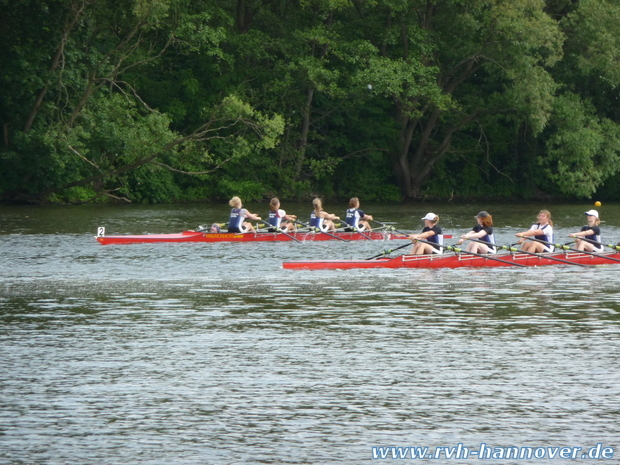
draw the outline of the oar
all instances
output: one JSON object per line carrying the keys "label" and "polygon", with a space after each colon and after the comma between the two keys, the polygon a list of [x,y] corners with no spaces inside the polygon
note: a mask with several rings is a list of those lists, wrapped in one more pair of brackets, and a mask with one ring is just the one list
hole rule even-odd
{"label": "oar", "polygon": [[407,243],[394,249],[384,250],[384,252],[368,258],[365,260],[371,260],[382,256],[391,254],[391,253],[403,248],[411,246],[411,244],[409,243]]}
{"label": "oar", "polygon": [[536,253],[532,252],[528,252],[515,248],[510,245],[505,247],[505,245],[501,246],[484,241],[477,240],[477,241],[487,245],[494,246],[500,249],[505,250],[516,253],[520,253],[530,255],[555,261],[566,264],[580,266],[586,266],[588,265],[573,262],[571,261],[565,260],[555,257],[550,257],[543,254]]}
{"label": "oar", "polygon": [[321,230],[320,228],[313,227],[306,223],[300,222],[302,221],[295,220],[295,224],[296,223],[300,224],[310,229],[311,231],[318,232],[322,233],[334,238],[345,242],[349,242],[349,240],[345,239]]}
{"label": "oar", "polygon": [[580,239],[584,240],[593,244],[600,245],[611,248],[612,249],[616,251],[620,251],[620,244],[616,245],[612,244],[604,244],[600,242],[595,241],[590,239],[584,238],[586,237],[581,237]]}
{"label": "oar", "polygon": [[372,220],[370,221],[376,223],[380,226],[379,227],[374,229],[374,231],[382,230],[383,229],[389,230],[391,228],[391,224],[395,224],[395,222],[386,223],[382,223],[378,221],[374,220]]}
{"label": "oar", "polygon": [[[370,257],[365,260],[369,260],[377,258],[386,255],[390,254],[396,251],[406,247],[411,246],[411,243],[405,243],[405,244],[394,249],[388,249],[381,253],[371,257]],[[427,241],[419,240],[422,242],[426,242]]]}
{"label": "oar", "polygon": [[259,221],[271,228],[275,228],[277,232],[281,233],[295,241],[299,243],[303,242],[282,230],[281,228],[277,228],[272,225],[264,220],[259,220]]}
{"label": "oar", "polygon": [[[612,261],[620,263],[620,260],[602,255],[600,253],[596,253],[587,251],[584,251],[577,249],[566,246],[568,245],[557,244],[553,244],[543,240],[532,238],[531,240],[537,241],[548,245],[552,245],[560,249],[567,250],[575,252],[589,255],[606,259]],[[584,238],[579,238],[582,239]]]}
{"label": "oar", "polygon": [[392,230],[394,229],[392,225],[390,225],[395,223],[393,223],[389,224],[380,222],[378,221],[373,219],[371,221],[377,224],[382,228],[386,229],[387,230]]}
{"label": "oar", "polygon": [[[384,227],[388,230],[393,231],[400,234],[408,237],[408,236],[413,233],[407,233],[399,230],[390,225],[379,222],[375,220],[371,220],[373,221],[380,225]],[[443,234],[444,239],[452,239],[453,237],[454,236],[447,234]]]}
{"label": "oar", "polygon": [[378,224],[383,227],[390,228],[392,228],[392,224],[395,224],[395,222],[390,222],[386,223],[380,222],[376,220],[373,219],[372,221]]}
{"label": "oar", "polygon": [[378,221],[375,220],[371,220],[374,222],[386,228],[387,230],[392,231],[393,231],[406,237],[407,237],[412,233],[406,233],[402,231],[397,230],[397,229],[390,225],[387,225]]}
{"label": "oar", "polygon": [[[463,254],[468,254],[479,257],[500,262],[506,264],[510,265],[524,267],[528,266],[520,263],[503,260],[495,257],[490,256],[487,254],[480,254],[472,252],[467,251],[454,246],[444,245],[440,245],[447,250],[452,251],[456,253]],[[437,244],[432,242],[419,239],[415,239],[415,241],[426,243],[434,246]]]}

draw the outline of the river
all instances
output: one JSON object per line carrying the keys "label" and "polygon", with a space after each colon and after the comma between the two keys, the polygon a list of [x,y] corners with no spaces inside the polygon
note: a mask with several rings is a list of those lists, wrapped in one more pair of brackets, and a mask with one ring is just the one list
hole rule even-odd
{"label": "river", "polygon": [[[384,462],[380,454],[410,454],[398,463],[416,463],[408,449],[376,449],[387,447],[428,447],[429,464],[475,463],[482,443],[499,455],[506,447],[529,448],[537,464],[593,463],[582,454],[606,454],[601,463],[620,463],[620,264],[581,269],[569,266],[500,269],[299,271],[282,269],[283,260],[317,258],[367,258],[404,242],[336,242],[213,244],[201,243],[171,244],[99,245],[93,237],[98,226],[105,226],[107,234],[176,232],[228,218],[225,207],[205,205],[0,207],[0,464],[355,464]],[[480,204],[362,205],[364,210],[402,230],[418,231],[428,210],[440,215],[444,232],[457,236],[470,230],[480,209],[493,213],[498,244],[515,243],[514,233],[528,228],[542,207],[552,210],[557,241],[568,242],[567,233],[579,230],[592,203],[554,205],[528,204]],[[605,242],[620,242],[620,204],[600,206]],[[446,459],[460,444],[471,452],[467,459]],[[524,460],[497,456],[485,463],[522,464]],[[282,205],[301,217],[309,213],[307,205]],[[249,210],[265,215],[266,206],[251,204]],[[560,459],[568,446],[577,460]]]}

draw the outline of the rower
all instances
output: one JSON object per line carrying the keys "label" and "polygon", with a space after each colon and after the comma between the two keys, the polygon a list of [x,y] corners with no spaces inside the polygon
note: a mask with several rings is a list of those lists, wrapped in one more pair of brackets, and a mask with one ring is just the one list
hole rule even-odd
{"label": "rower", "polygon": [[[470,242],[465,250],[468,252],[481,254],[494,253],[498,252],[495,246],[495,241],[492,227],[493,223],[492,215],[485,211],[480,211],[474,218],[476,219],[478,224],[472,228],[472,230],[466,234],[461,236],[460,240],[456,244],[461,245],[465,240],[472,239],[478,239],[480,242]],[[494,244],[491,246],[488,244]]]}
{"label": "rower", "polygon": [[[529,230],[515,234],[521,239],[517,243],[522,244],[522,251],[527,252],[539,253],[546,252],[554,252],[553,239],[553,223],[551,219],[551,213],[547,210],[541,210],[538,215],[538,222],[532,225]],[[538,240],[546,242],[551,244],[546,244],[542,242],[535,241],[523,242],[529,237],[533,237]]]}
{"label": "rower", "polygon": [[[415,243],[411,253],[416,255],[423,254],[441,254],[443,251],[443,238],[442,229],[437,224],[439,217],[433,213],[429,212],[423,218],[425,226],[420,234],[412,234],[407,236]],[[416,242],[417,239],[422,239],[427,242]],[[428,242],[434,243],[430,245]]]}
{"label": "rower", "polygon": [[[587,217],[587,225],[582,227],[580,232],[569,234],[569,237],[577,238],[575,248],[576,250],[589,252],[600,253],[604,251],[604,247],[603,244],[598,245],[588,241],[593,241],[599,243],[601,242],[600,218],[597,210],[590,210],[584,213]],[[578,239],[582,237],[587,240]]]}
{"label": "rower", "polygon": [[310,220],[309,225],[314,228],[317,228],[323,232],[332,231],[332,232],[336,230],[333,220],[339,220],[340,218],[334,214],[330,214],[326,212],[322,209],[322,201],[318,198],[313,199],[313,205],[314,209],[310,216]]}
{"label": "rower", "polygon": [[348,226],[344,230],[348,232],[355,231],[372,231],[369,222],[373,220],[372,216],[364,213],[363,211],[359,209],[360,203],[358,197],[352,197],[349,202],[349,208],[346,212],[346,218],[345,220]]}
{"label": "rower", "polygon": [[229,205],[232,207],[228,227],[228,233],[236,233],[255,232],[253,225],[249,222],[244,222],[245,217],[252,220],[261,220],[260,216],[251,213],[246,209],[242,208],[242,201],[237,195],[229,201]]}
{"label": "rower", "polygon": [[276,232],[281,230],[289,232],[296,230],[294,222],[298,217],[295,215],[287,215],[285,211],[280,208],[280,199],[273,197],[270,202],[270,209],[268,218],[268,222],[271,226],[268,230],[271,232]]}

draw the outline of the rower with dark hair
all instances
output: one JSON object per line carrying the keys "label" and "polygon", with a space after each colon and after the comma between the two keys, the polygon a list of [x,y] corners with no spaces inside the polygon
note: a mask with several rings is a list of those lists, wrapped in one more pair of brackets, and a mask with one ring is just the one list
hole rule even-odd
{"label": "rower with dark hair", "polygon": [[465,240],[472,239],[477,239],[482,242],[470,242],[465,251],[479,254],[494,253],[498,252],[495,246],[482,243],[483,242],[491,244],[495,244],[495,242],[492,225],[493,225],[493,220],[491,215],[485,211],[480,211],[475,217],[478,224],[472,228],[472,230],[461,237],[457,244],[462,244]]}
{"label": "rower with dark hair", "polygon": [[270,209],[268,218],[268,222],[271,227],[269,229],[270,232],[277,232],[278,230],[289,231],[295,231],[294,221],[298,218],[294,215],[287,215],[285,211],[280,208],[280,199],[273,197],[270,202]]}

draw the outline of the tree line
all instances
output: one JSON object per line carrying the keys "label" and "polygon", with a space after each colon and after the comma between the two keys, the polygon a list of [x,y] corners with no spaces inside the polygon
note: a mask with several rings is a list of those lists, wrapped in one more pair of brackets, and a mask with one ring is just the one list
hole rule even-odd
{"label": "tree line", "polygon": [[249,201],[277,195],[286,200],[316,195],[344,197],[357,196],[376,201],[398,201],[402,199],[492,197],[620,198],[620,3],[611,0],[236,0],[0,0],[0,96],[0,200],[6,202],[169,202],[227,198],[236,194]]}

